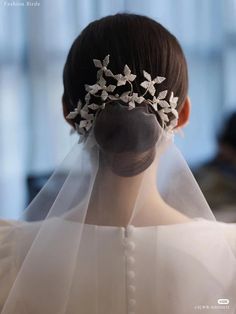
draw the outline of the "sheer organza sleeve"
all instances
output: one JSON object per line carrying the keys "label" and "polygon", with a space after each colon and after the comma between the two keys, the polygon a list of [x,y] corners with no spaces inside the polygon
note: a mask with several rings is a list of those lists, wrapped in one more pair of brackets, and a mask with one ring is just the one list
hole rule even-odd
{"label": "sheer organza sleeve", "polygon": [[236,257],[236,223],[223,223],[219,222],[220,226],[221,225],[227,240],[227,241],[232,249],[233,252]]}
{"label": "sheer organza sleeve", "polygon": [[15,235],[14,237],[15,229],[17,223],[10,221],[0,220],[0,309],[2,308],[5,301],[11,288],[17,274],[18,266],[17,268],[16,249],[16,242],[14,241]]}
{"label": "sheer organza sleeve", "polygon": [[23,222],[11,220],[0,220],[0,312],[8,296],[10,291],[13,286],[17,276],[20,268],[32,244],[33,240],[37,234],[40,223],[33,223]]}

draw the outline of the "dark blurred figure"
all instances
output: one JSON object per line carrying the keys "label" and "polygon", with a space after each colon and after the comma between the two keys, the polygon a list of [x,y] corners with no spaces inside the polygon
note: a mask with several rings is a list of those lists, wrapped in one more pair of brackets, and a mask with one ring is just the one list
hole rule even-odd
{"label": "dark blurred figure", "polygon": [[236,222],[236,111],[228,118],[222,131],[218,138],[218,151],[215,157],[210,161],[204,164],[194,172],[194,174],[217,220],[227,222]]}

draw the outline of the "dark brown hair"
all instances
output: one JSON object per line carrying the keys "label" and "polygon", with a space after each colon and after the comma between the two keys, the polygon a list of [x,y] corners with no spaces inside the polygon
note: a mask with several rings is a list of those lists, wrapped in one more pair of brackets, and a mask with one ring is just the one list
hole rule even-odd
{"label": "dark brown hair", "polygon": [[[186,99],[188,87],[188,78],[186,61],[180,45],[175,37],[165,28],[157,22],[147,17],[133,14],[116,14],[116,15],[104,17],[89,24],[74,41],[71,47],[64,67],[63,78],[64,89],[63,98],[63,102],[66,107],[66,111],[70,112],[75,108],[79,99],[84,99],[86,92],[84,86],[86,84],[93,85],[96,81],[96,76],[97,70],[94,66],[92,59],[103,60],[106,55],[110,54],[110,62],[109,67],[113,73],[122,73],[125,63],[129,66],[133,74],[137,75],[134,85],[134,91],[143,94],[143,89],[139,84],[144,80],[143,75],[143,69],[152,75],[150,77],[162,76],[166,78],[164,82],[156,86],[157,93],[166,88],[169,92],[166,98],[169,98],[171,91],[179,98],[177,110],[180,110],[182,105]],[[129,134],[129,143],[124,143],[121,136],[118,141],[119,132],[114,132],[114,128],[121,128],[122,123],[122,110],[120,110],[121,116],[119,116],[119,109],[116,113],[115,125],[113,124],[113,132],[110,127],[105,127],[104,113],[112,108],[108,106],[108,110],[103,110],[103,115],[99,115],[95,124],[95,136],[100,146],[104,148],[109,141],[109,151],[121,153],[123,149],[119,149],[119,142],[132,152],[137,151],[131,143],[135,143],[135,137],[137,137],[137,122],[132,134]],[[148,129],[147,135],[143,148],[139,147],[140,152],[147,151],[147,148],[153,148],[154,142],[157,140],[156,131],[150,132],[148,124],[144,121]],[[145,125],[140,125],[139,119],[139,129],[144,131]],[[137,120],[134,115],[130,115],[131,124],[133,118]],[[75,122],[79,123],[79,118]]]}

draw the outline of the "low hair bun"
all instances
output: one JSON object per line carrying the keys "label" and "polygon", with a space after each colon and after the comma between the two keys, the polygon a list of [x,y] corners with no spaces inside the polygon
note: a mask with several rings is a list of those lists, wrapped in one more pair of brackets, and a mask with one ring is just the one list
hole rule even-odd
{"label": "low hair bun", "polygon": [[108,165],[115,174],[125,177],[130,177],[139,174],[149,167],[155,157],[155,145],[159,136],[159,130],[156,116],[148,111],[148,105],[143,105],[129,111],[127,105],[126,105],[119,101],[115,101],[111,103],[107,103],[105,109],[101,110],[95,121],[94,130],[94,134],[96,141],[100,148],[101,153],[100,154],[102,165]]}
{"label": "low hair bun", "polygon": [[141,153],[146,151],[153,147],[157,141],[159,133],[157,120],[155,115],[150,113],[147,105],[140,106],[128,111],[127,105],[122,103],[121,101],[115,101],[110,103],[107,103],[105,109],[101,110],[95,121],[94,130],[95,139],[103,151],[108,152],[117,153],[132,152]]}

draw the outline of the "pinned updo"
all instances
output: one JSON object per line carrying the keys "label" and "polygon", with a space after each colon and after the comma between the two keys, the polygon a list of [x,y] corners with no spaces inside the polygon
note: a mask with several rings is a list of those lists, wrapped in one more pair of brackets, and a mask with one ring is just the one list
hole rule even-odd
{"label": "pinned updo", "polygon": [[[168,90],[167,99],[172,91],[179,98],[177,108],[179,112],[187,96],[188,86],[188,78],[186,61],[182,50],[176,38],[160,24],[148,17],[132,14],[117,14],[112,16],[108,16],[89,24],[74,41],[71,47],[64,67],[63,76],[64,91],[63,96],[64,113],[69,113],[75,109],[79,99],[84,99],[86,93],[84,84],[93,85],[96,81],[97,70],[94,66],[92,59],[102,60],[109,53],[111,61],[109,67],[113,73],[121,73],[126,63],[133,74],[138,75],[133,85],[134,91],[140,95],[144,92],[140,84],[143,79],[143,70],[147,71],[152,77],[161,76],[167,78],[161,85],[161,90]],[[119,175],[126,176],[136,175],[146,169],[152,162],[155,156],[155,144],[159,135],[159,130],[156,121],[159,117],[145,102],[133,110],[128,110],[121,101],[114,101],[106,105],[105,109],[100,111],[94,123],[94,135],[101,149],[101,156],[108,161],[113,171]],[[73,121],[79,124],[80,120],[79,116]],[[126,91],[125,86],[121,86],[120,91]],[[156,85],[156,93],[161,92]]]}

